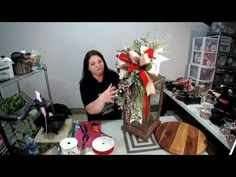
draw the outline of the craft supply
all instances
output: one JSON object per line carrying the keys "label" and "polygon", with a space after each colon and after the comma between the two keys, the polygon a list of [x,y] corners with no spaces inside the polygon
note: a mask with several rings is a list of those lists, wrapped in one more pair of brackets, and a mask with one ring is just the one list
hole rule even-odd
{"label": "craft supply", "polygon": [[77,123],[76,128],[75,138],[78,140],[78,147],[81,148],[82,148],[83,136],[84,135],[81,129],[81,127],[85,124],[88,130],[89,138],[85,145],[85,148],[90,148],[92,147],[92,143],[94,139],[101,136],[100,133],[95,132],[90,130],[90,128],[89,128],[91,124],[95,123],[99,124],[97,125],[99,130],[101,130],[101,121],[81,121]]}
{"label": "craft supply", "polygon": [[200,117],[205,119],[209,119],[211,115],[211,113],[208,109],[200,108]]}
{"label": "craft supply", "polygon": [[108,155],[112,153],[113,152],[115,143],[113,138],[106,136],[101,136],[103,137],[99,137],[95,139],[92,143],[92,147],[94,152],[99,155]]}
{"label": "craft supply", "polygon": [[62,155],[77,155],[79,154],[79,150],[77,146],[78,144],[78,142],[76,138],[70,137],[71,138],[66,138],[64,139],[60,142],[61,152]]}

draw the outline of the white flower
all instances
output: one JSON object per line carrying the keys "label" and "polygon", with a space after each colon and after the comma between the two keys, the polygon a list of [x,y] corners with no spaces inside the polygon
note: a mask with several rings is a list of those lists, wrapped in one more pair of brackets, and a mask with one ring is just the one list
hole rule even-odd
{"label": "white flower", "polygon": [[147,72],[156,76],[158,76],[160,68],[160,64],[161,62],[169,60],[169,59],[161,55],[158,54],[154,57],[157,59],[153,59],[153,61],[152,68]]}

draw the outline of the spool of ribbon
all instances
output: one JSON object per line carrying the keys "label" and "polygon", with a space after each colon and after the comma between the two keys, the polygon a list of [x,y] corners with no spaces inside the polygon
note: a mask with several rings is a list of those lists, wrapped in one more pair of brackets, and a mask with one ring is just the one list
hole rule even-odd
{"label": "spool of ribbon", "polygon": [[61,153],[63,155],[77,155],[79,154],[79,150],[77,146],[78,144],[78,142],[76,138],[70,137],[68,138],[66,138],[60,141]]}
{"label": "spool of ribbon", "polygon": [[115,143],[113,138],[106,136],[102,136],[97,138],[92,142],[92,147],[94,152],[99,155],[108,155],[112,153],[113,152]]}

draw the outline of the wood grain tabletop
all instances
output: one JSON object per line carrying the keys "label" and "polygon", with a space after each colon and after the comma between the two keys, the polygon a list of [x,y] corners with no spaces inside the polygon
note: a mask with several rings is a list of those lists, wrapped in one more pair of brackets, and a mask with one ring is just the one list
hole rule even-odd
{"label": "wood grain tabletop", "polygon": [[166,122],[157,127],[155,131],[155,136],[156,140],[163,148],[171,153],[178,155],[198,155],[205,151],[205,150],[207,146],[207,140],[205,135],[198,129],[193,126],[183,122]]}

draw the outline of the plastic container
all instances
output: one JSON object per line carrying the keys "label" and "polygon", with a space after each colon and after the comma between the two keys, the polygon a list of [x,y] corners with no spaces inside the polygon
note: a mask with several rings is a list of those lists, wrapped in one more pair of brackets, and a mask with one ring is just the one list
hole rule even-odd
{"label": "plastic container", "polygon": [[203,83],[206,84],[212,84],[214,75],[215,73],[215,69],[217,53],[218,43],[218,39],[213,38],[209,37],[195,37],[197,38],[193,38],[191,56],[190,62],[188,68],[187,79],[192,79],[195,84],[195,86],[197,86]]}
{"label": "plastic container", "polygon": [[0,61],[0,66],[4,66],[9,67],[8,72],[7,72],[9,76],[9,78],[13,78],[14,76],[14,74],[12,64],[13,63],[11,59],[7,57],[3,56],[1,56]]}
{"label": "plastic container", "polygon": [[33,138],[28,135],[25,135],[25,141],[29,154],[34,155],[39,154],[39,149],[36,143],[35,143]]}

